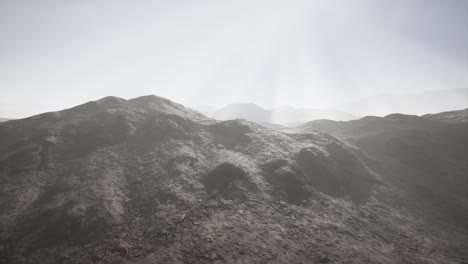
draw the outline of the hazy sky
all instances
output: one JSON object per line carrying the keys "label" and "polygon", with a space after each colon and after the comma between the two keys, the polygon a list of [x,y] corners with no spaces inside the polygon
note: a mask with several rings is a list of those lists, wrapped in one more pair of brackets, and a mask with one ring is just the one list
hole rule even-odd
{"label": "hazy sky", "polygon": [[68,107],[109,95],[130,98],[148,94],[156,94],[187,105],[209,104],[219,106],[234,102],[253,102],[265,107],[288,105],[300,107],[325,107],[358,98],[386,92],[404,93],[426,90],[468,87],[468,1],[464,0],[274,0],[187,1],[179,0],[143,1],[116,1],[92,0],[88,1],[0,0],[0,116],[16,118]]}

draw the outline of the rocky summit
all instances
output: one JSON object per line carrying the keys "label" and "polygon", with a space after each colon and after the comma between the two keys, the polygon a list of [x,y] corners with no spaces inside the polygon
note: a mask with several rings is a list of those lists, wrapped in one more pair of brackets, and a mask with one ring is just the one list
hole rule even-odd
{"label": "rocky summit", "polygon": [[445,123],[434,119],[397,115],[381,118],[366,117],[360,120],[345,122],[320,121],[284,131],[271,129],[243,120],[217,121],[161,97],[145,96],[129,100],[108,97],[69,109],[0,123],[0,263],[291,263],[468,263],[468,193],[468,162],[467,143],[468,131],[466,123]]}

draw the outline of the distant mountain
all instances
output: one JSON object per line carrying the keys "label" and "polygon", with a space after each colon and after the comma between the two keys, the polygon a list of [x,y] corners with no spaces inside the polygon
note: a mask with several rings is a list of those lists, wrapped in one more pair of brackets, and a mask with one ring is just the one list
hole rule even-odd
{"label": "distant mountain", "polygon": [[297,109],[289,106],[272,109],[264,109],[253,103],[238,103],[234,104],[231,104],[216,111],[210,116],[219,120],[227,120],[240,118],[259,123],[289,124],[294,123],[301,123],[313,120],[320,119],[343,120],[352,120],[357,118],[356,116],[340,111],[332,109]]}
{"label": "distant mountain", "polygon": [[234,103],[236,104],[231,104],[224,107],[214,112],[210,117],[220,120],[243,119],[250,121],[260,123],[272,123],[270,116],[269,111],[262,108],[252,103]]}
{"label": "distant mountain", "polygon": [[196,106],[191,108],[210,117],[219,120],[243,119],[258,123],[267,124],[280,124],[286,126],[295,126],[309,121],[325,119],[337,121],[344,121],[355,120],[363,116],[383,116],[394,113],[400,113],[418,115],[468,108],[468,89],[449,89],[447,90],[439,90],[408,94],[386,94],[370,97],[336,106],[332,108],[320,108],[316,109],[306,108],[296,108],[289,106],[285,106],[272,109],[265,109],[253,103],[238,103],[230,104],[219,109],[213,106],[205,105]]}
{"label": "distant mountain", "polygon": [[450,89],[446,90],[437,90],[418,93],[404,94],[397,95],[391,94],[387,94],[371,97],[356,101],[336,106],[335,108],[358,116],[367,116],[372,115],[379,116],[383,116],[394,113],[400,113],[416,115],[421,115],[429,113],[435,113],[460,109],[464,109],[468,107],[468,89]]}
{"label": "distant mountain", "polygon": [[190,107],[190,108],[199,112],[207,116],[211,116],[218,108],[210,105],[197,105],[199,106],[194,106]]}
{"label": "distant mountain", "polygon": [[461,110],[452,111],[444,112],[436,114],[429,114],[422,116],[425,118],[450,123],[464,123],[468,122],[468,107],[467,109]]}
{"label": "distant mountain", "polygon": [[12,119],[6,118],[0,118],[0,122],[4,122]]}

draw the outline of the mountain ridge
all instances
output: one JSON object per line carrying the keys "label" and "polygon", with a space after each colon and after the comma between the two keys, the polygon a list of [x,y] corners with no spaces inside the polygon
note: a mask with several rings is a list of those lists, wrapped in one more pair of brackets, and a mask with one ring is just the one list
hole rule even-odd
{"label": "mountain ridge", "polygon": [[[403,113],[417,115],[424,115],[430,113],[437,113],[447,111],[455,111],[458,109],[465,109],[468,105],[468,88],[462,88],[458,89],[434,90],[408,94],[382,94],[351,101],[328,108],[297,108],[290,106],[285,106],[269,109],[260,107],[254,103],[233,103],[220,108],[209,106],[194,107],[194,109],[210,117],[221,120],[226,120],[240,118],[259,123],[269,123],[290,126],[295,126],[290,124],[304,123],[312,120],[327,119],[338,121],[345,121],[354,120],[364,116],[385,116],[394,113]],[[453,102],[449,107],[445,102]]]}
{"label": "mountain ridge", "polygon": [[[371,132],[359,145],[355,140],[348,140],[333,132],[327,133],[318,130],[285,132],[270,129],[246,120],[217,121],[169,100],[154,95],[127,100],[115,97],[107,97],[61,111],[48,113],[0,124],[0,230],[0,263],[211,263],[216,262],[239,263],[333,263],[428,263],[428,259],[440,263],[461,262],[467,254],[468,229],[451,210],[462,195],[456,188],[451,197],[448,193],[456,184],[462,189],[464,167],[456,167],[461,163],[443,163],[443,169],[456,171],[454,182],[440,185],[437,204],[425,191],[429,187],[423,184],[420,190],[396,181],[412,171],[418,172],[415,177],[408,177],[414,185],[424,183],[425,175],[431,176],[431,182],[438,182],[437,175],[422,170],[420,160],[414,160],[398,171],[389,170],[397,161],[376,158],[384,155],[367,146],[376,133]],[[450,153],[443,149],[458,139],[452,135],[448,141],[429,136],[443,157],[463,157],[464,152]],[[393,124],[406,124],[411,129],[412,117],[394,115],[382,120],[386,125],[377,131],[393,131]],[[395,134],[393,142],[405,142],[406,132]],[[463,125],[450,125],[462,136]],[[450,205],[448,211],[439,209],[443,205]],[[431,124],[441,122],[423,119]],[[362,135],[362,129],[352,133]],[[363,118],[367,122],[376,118]]]}
{"label": "mountain ridge", "polygon": [[421,116],[428,119],[438,120],[443,122],[454,123],[459,123],[468,122],[468,108],[467,108],[463,110],[458,110],[442,112],[437,114],[428,114]]}

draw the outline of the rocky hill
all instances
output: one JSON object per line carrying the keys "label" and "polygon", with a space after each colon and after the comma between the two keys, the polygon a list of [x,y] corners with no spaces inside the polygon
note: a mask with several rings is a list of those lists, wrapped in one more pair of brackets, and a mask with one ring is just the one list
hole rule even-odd
{"label": "rocky hill", "polygon": [[423,116],[424,118],[429,119],[436,120],[444,122],[453,123],[464,123],[468,122],[468,108],[463,110],[450,111],[434,114],[428,114]]}
{"label": "rocky hill", "polygon": [[358,149],[360,157],[386,182],[391,182],[397,186],[407,189],[413,194],[417,194],[437,208],[451,215],[461,223],[468,223],[468,175],[468,123],[446,123],[427,116],[422,117],[397,114],[393,114],[385,117],[365,117],[359,120],[346,122],[337,122],[326,120],[314,121],[295,128],[295,130],[303,132],[320,130],[331,134]]}
{"label": "rocky hill", "polygon": [[[155,96],[147,96],[128,100],[108,97],[69,109],[0,124],[0,263],[461,263],[468,261],[468,228],[466,218],[466,163],[467,154],[463,126],[434,125],[437,121],[416,119],[428,129],[422,134],[413,129],[406,118],[388,117],[373,133],[366,124],[355,130],[340,125],[359,121],[332,124],[334,137],[309,124],[288,132],[277,131],[243,120],[215,121],[171,101]],[[376,142],[396,126],[402,126],[388,144]],[[389,158],[400,154],[407,154],[396,161]],[[428,142],[426,152],[419,151]],[[432,164],[438,158],[442,162]]]}

